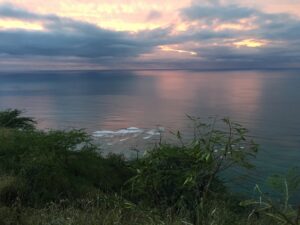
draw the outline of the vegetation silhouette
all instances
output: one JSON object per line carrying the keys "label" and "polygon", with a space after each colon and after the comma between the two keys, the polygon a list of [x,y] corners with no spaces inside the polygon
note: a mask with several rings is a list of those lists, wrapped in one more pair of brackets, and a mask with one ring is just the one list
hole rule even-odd
{"label": "vegetation silhouette", "polygon": [[220,120],[215,118],[205,124],[199,118],[189,117],[193,124],[194,135],[192,140],[186,140],[181,132],[174,133],[178,141],[174,142],[161,141],[152,149],[148,149],[143,157],[130,160],[121,155],[112,154],[103,156],[99,147],[93,141],[92,137],[83,130],[53,130],[47,131],[39,130],[35,127],[36,121],[28,117],[23,117],[20,110],[6,110],[0,113],[0,224],[22,224],[26,225],[55,224],[89,225],[104,224],[140,225],[147,224],[188,224],[203,225],[214,224],[218,225],[265,224],[282,224],[299,225],[300,216],[297,206],[289,203],[291,192],[299,189],[299,172],[290,173],[286,176],[272,176],[269,181],[283,196],[284,201],[277,201],[268,196],[257,187],[259,202],[254,198],[249,200],[234,193],[228,189],[223,179],[225,171],[233,167],[251,169],[258,147],[247,135],[247,129],[227,118]]}

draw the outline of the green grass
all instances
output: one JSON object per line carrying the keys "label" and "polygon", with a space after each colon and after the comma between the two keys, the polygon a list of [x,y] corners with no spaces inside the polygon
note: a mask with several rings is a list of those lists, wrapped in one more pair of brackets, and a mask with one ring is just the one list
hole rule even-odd
{"label": "green grass", "polygon": [[149,209],[148,210],[140,208],[129,202],[123,200],[115,196],[107,196],[98,198],[98,203],[90,199],[78,200],[76,202],[68,203],[62,201],[61,203],[50,203],[46,206],[42,208],[34,208],[22,207],[17,205],[13,207],[0,207],[0,224],[9,224],[14,225],[18,224],[31,225],[56,225],[60,224],[69,225],[97,225],[101,224],[106,225],[118,224],[127,225],[140,225],[147,224],[152,225],[163,224],[161,225],[167,224],[171,225],[184,224],[185,221],[178,217],[175,218],[167,213],[163,215]]}

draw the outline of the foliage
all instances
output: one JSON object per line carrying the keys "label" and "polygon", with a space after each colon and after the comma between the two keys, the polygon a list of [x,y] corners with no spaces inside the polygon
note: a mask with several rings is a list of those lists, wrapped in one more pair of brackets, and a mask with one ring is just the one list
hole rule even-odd
{"label": "foliage", "polygon": [[262,191],[258,185],[256,185],[255,190],[258,195],[258,199],[253,199],[247,200],[242,202],[241,205],[246,206],[254,206],[254,208],[249,216],[250,217],[256,214],[263,214],[272,219],[274,223],[282,225],[300,225],[300,208],[296,209],[289,201],[291,197],[295,193],[300,190],[300,177],[298,169],[294,168],[294,169],[289,170],[287,174],[283,175],[274,175],[269,178],[268,182],[270,186],[274,191],[278,192],[280,196],[279,200],[276,201],[276,199],[262,192]]}
{"label": "foliage", "polygon": [[123,183],[131,176],[131,172],[122,156],[115,156],[111,155],[106,158],[102,157],[97,151],[98,147],[92,144],[90,137],[84,132],[80,130],[62,131],[51,131],[47,132],[34,130],[22,131],[14,129],[0,129],[0,170],[2,174],[2,178],[9,176],[10,182],[6,182],[6,186],[2,187],[0,191],[1,200],[8,204],[12,203],[18,198],[23,202],[33,204],[54,201],[67,198],[70,199],[77,198],[94,189],[100,189],[104,191],[120,191]]}
{"label": "foliage", "polygon": [[201,219],[199,213],[205,212],[204,207],[210,197],[224,191],[224,187],[221,181],[220,174],[229,168],[235,165],[250,168],[249,156],[255,156],[258,146],[246,138],[247,130],[240,125],[227,119],[221,120],[227,129],[224,130],[216,128],[216,120],[209,124],[203,123],[198,119],[190,117],[193,121],[195,127],[194,137],[192,141],[186,144],[184,142],[181,133],[176,134],[181,144],[177,145],[162,144],[147,153],[145,157],[141,159],[137,166],[137,175],[130,180],[133,194],[138,198],[147,199],[148,204],[157,205],[162,207],[167,206],[172,206],[175,210],[179,211],[183,208],[194,212],[194,221],[199,224]]}
{"label": "foliage", "polygon": [[188,225],[190,224],[178,216],[171,215],[167,212],[163,216],[154,210],[139,207],[126,200],[115,195],[108,195],[99,193],[98,195],[92,198],[79,199],[69,203],[67,208],[64,201],[57,203],[50,203],[42,208],[33,208],[23,207],[19,205],[15,205],[11,207],[0,207],[0,224],[3,225],[100,225],[98,224],[107,225],[115,224],[120,225],[181,225],[183,224]]}
{"label": "foliage", "polygon": [[28,129],[34,129],[35,127],[36,121],[33,119],[34,118],[21,116],[22,113],[24,113],[20,110],[16,109],[7,109],[9,110],[1,111],[0,112],[0,128],[9,128]]}
{"label": "foliage", "polygon": [[260,198],[243,201],[228,191],[222,179],[226,170],[232,167],[252,168],[251,159],[256,154],[257,145],[247,138],[247,130],[240,125],[227,119],[220,120],[214,119],[208,123],[204,123],[198,118],[188,117],[193,121],[194,135],[191,141],[187,141],[180,132],[175,133],[178,143],[165,143],[161,142],[143,157],[134,161],[128,161],[122,156],[112,154],[104,157],[89,135],[82,130],[55,131],[42,131],[35,129],[33,119],[24,119],[18,110],[7,110],[0,113],[0,225],[54,225],[58,224],[75,225],[118,224],[127,225],[154,225],[158,224],[165,225],[240,225],[244,224],[259,225],[284,225],[282,224],[299,225],[300,213],[290,202],[291,196],[299,190],[300,182],[299,172],[295,170],[285,175],[274,175],[267,181],[283,200],[278,201],[262,192],[258,186],[255,188]]}

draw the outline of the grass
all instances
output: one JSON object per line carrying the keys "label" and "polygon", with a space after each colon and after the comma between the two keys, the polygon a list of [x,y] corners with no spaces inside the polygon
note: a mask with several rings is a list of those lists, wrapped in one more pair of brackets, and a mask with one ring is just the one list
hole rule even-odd
{"label": "grass", "polygon": [[50,203],[46,206],[42,208],[34,208],[22,207],[17,205],[13,207],[4,207],[0,208],[0,213],[2,220],[2,224],[8,224],[41,225],[54,225],[58,224],[75,225],[97,225],[101,224],[106,225],[114,224],[131,225],[137,225],[150,224],[148,225],[167,224],[173,225],[185,223],[181,218],[175,218],[167,213],[162,216],[154,211],[142,209],[115,196],[103,197],[97,199],[101,201],[97,203],[91,199],[77,200],[76,202],[68,203],[67,208],[65,202],[57,203]]}

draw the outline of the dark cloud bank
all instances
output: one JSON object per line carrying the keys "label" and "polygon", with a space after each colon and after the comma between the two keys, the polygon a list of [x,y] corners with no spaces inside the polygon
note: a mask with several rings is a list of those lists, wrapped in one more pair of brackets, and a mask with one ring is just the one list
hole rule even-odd
{"label": "dark cloud bank", "polygon": [[[242,7],[235,5],[221,5],[217,3],[211,5],[202,6],[196,4],[181,10],[181,16],[188,21],[199,21],[210,26],[216,22],[235,22],[240,19],[253,17],[257,29],[243,31],[225,30],[217,31],[192,28],[183,34],[171,35],[172,27],[140,32],[134,34],[127,32],[119,32],[103,29],[91,24],[66,18],[59,17],[55,15],[43,15],[30,12],[16,7],[10,4],[0,4],[0,18],[9,18],[20,19],[24,21],[42,21],[46,29],[42,31],[30,31],[22,29],[8,30],[0,30],[0,59],[3,65],[6,61],[35,60],[39,57],[49,60],[72,59],[76,58],[76,62],[80,61],[97,65],[105,65],[114,69],[116,65],[120,67],[135,68],[191,68],[195,69],[250,68],[283,68],[300,67],[300,19],[288,14],[268,14],[252,8]],[[152,59],[147,61],[138,59],[139,55],[151,52],[160,45],[189,43],[187,42],[198,42],[201,47],[190,49],[200,54],[192,59],[185,60],[171,59],[158,60]],[[268,45],[254,49],[243,47],[237,48],[225,44],[229,40],[253,39],[269,40]],[[158,13],[154,13],[148,17],[159,17]],[[221,43],[217,47],[210,44],[215,42]]]}
{"label": "dark cloud bank", "polygon": [[0,17],[11,18],[33,21],[41,21],[45,23],[46,31],[9,30],[0,31],[0,52],[3,54],[20,56],[24,55],[59,56],[67,56],[93,58],[102,57],[117,57],[136,56],[142,53],[149,51],[149,47],[131,37],[127,33],[121,32],[116,32],[102,29],[94,25],[66,18],[61,18],[54,15],[42,15],[31,13],[21,9],[13,7],[14,6],[6,4],[1,6],[0,7]]}

